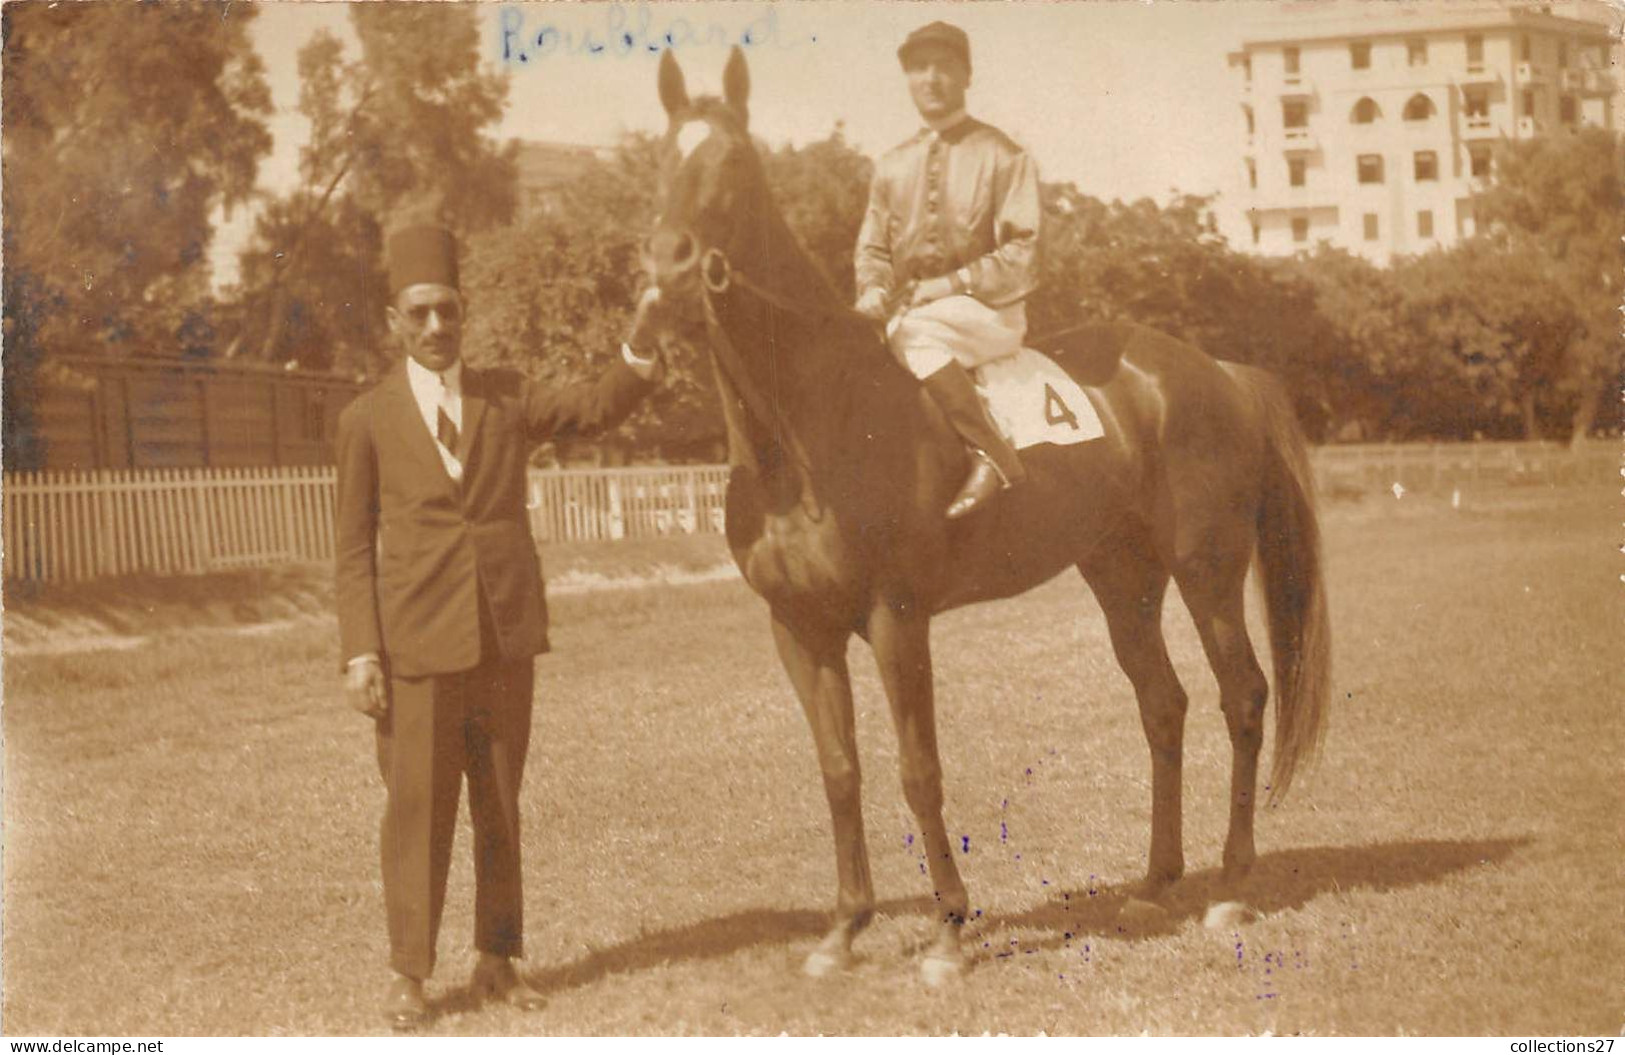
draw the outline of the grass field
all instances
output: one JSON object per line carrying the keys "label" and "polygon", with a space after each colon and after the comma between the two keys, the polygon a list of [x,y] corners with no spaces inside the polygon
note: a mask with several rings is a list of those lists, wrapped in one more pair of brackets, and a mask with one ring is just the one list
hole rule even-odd
{"label": "grass field", "polygon": [[[813,983],[796,973],[834,898],[828,819],[809,735],[772,651],[760,602],[736,581],[557,596],[555,652],[540,665],[539,705],[526,787],[527,977],[551,999],[539,1015],[473,1008],[463,990],[473,958],[468,829],[460,830],[433,998],[441,1013],[430,1033],[1098,1033],[1617,1034],[1625,1024],[1625,926],[1618,516],[1611,492],[1518,492],[1460,509],[1409,497],[1326,508],[1338,693],[1325,755],[1283,806],[1260,814],[1259,921],[1225,933],[1201,927],[1222,843],[1229,750],[1214,688],[1183,610],[1173,603],[1167,620],[1175,662],[1192,694],[1185,781],[1188,877],[1170,925],[1149,934],[1119,931],[1114,912],[1146,864],[1150,764],[1128,685],[1111,660],[1102,620],[1081,582],[1069,576],[1017,600],[947,615],[935,630],[950,832],[968,839],[961,864],[972,894],[975,967],[955,988],[929,992],[917,981],[915,953],[928,933],[927,884],[897,780],[895,740],[871,664],[854,651],[868,827],[881,912],[850,975]],[[307,579],[252,576],[208,584],[164,609],[155,586],[49,603],[9,598],[8,622],[48,628],[97,614],[101,637],[140,636],[140,647],[74,652],[9,649],[4,672],[4,1031],[8,1034],[347,1034],[376,1032],[387,950],[375,849],[381,797],[368,723],[340,703],[332,623],[309,612],[325,595]],[[239,627],[234,633],[188,629],[176,606]],[[592,568],[591,555],[562,553],[549,568]],[[235,607],[209,608],[223,586],[245,592]],[[694,543],[681,562],[701,567],[707,543]]]}

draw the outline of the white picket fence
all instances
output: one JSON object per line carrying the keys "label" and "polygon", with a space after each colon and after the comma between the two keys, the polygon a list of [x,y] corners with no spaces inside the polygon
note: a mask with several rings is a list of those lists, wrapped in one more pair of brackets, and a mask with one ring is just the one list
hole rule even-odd
{"label": "white picket fence", "polygon": [[[12,582],[75,582],[120,575],[193,573],[331,559],[334,551],[334,471],[330,466],[239,469],[189,469],[5,474],[3,493],[4,578]],[[602,541],[723,532],[727,466],[531,471],[528,500],[533,533],[540,542]],[[1383,491],[1398,483],[1408,490],[1619,482],[1620,447],[1612,441],[1595,441],[1574,452],[1555,444],[1368,445],[1318,448],[1313,454],[1319,487],[1328,494]]]}
{"label": "white picket fence", "polygon": [[165,469],[5,474],[3,496],[4,576],[9,581],[80,581],[117,575],[192,573],[330,558],[334,550],[332,467],[280,467],[243,469]]}
{"label": "white picket fence", "polygon": [[[279,467],[275,468],[141,470],[4,474],[3,500],[4,577],[9,581],[74,582],[119,575],[196,573],[333,558],[335,470],[331,467]],[[529,502],[534,537],[543,542],[603,541],[722,531],[727,466],[531,472]]]}

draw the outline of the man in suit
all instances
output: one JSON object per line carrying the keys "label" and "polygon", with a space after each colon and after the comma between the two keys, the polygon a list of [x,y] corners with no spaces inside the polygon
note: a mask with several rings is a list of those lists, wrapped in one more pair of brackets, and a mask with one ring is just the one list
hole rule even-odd
{"label": "man in suit", "polygon": [[1020,350],[1026,332],[1025,299],[1036,285],[1040,206],[1037,168],[1026,153],[999,130],[967,115],[964,98],[971,78],[970,45],[964,30],[939,20],[912,32],[897,51],[914,103],[927,127],[883,156],[875,167],[868,207],[855,250],[856,311],[888,322],[887,333],[893,353],[916,375],[973,454],[971,472],[947,511],[949,519],[964,516],[1025,475],[1019,458],[987,414],[968,370]]}
{"label": "man in suit", "polygon": [[396,368],[342,412],[337,433],[337,600],[347,699],[376,722],[378,760],[388,794],[381,834],[382,866],[394,978],[386,996],[384,1015],[397,1028],[411,1028],[428,1017],[422,982],[432,973],[463,776],[467,776],[474,833],[476,944],[480,955],[471,985],[478,997],[534,1010],[542,999],[520,979],[511,960],[523,953],[519,794],[531,724],[534,656],[549,649],[544,591],[526,509],[528,453],[539,441],[600,431],[622,420],[652,387],[661,365],[623,345],[619,360],[596,380],[552,391],[509,371],[474,369],[461,362],[463,307],[458,285],[456,241],[444,228],[420,222],[395,230],[385,244],[391,292],[387,323],[404,356]]}

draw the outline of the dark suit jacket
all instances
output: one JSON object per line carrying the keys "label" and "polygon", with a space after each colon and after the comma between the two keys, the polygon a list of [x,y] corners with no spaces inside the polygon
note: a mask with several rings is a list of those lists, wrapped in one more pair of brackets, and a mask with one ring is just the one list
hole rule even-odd
{"label": "dark suit jacket", "polygon": [[382,655],[392,676],[414,677],[468,670],[481,662],[480,604],[483,596],[504,658],[524,658],[548,650],[547,615],[539,562],[526,511],[528,453],[539,441],[597,431],[621,421],[652,386],[619,361],[597,380],[551,391],[510,371],[463,368],[463,424],[457,453],[465,471],[460,484],[450,478],[414,401],[403,362],[343,411],[337,429],[336,588],[343,661],[371,651]]}

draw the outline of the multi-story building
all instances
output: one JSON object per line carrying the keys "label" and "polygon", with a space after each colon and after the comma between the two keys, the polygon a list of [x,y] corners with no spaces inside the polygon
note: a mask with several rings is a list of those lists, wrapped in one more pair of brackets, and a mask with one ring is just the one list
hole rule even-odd
{"label": "multi-story building", "polygon": [[1226,224],[1233,245],[1266,254],[1288,254],[1326,241],[1384,265],[1396,255],[1424,252],[1473,233],[1472,194],[1493,174],[1497,144],[1587,125],[1616,127],[1617,76],[1609,67],[1614,38],[1606,24],[1551,13],[1551,8],[1478,3],[1323,3],[1283,3],[1250,29],[1230,59],[1240,91],[1242,154],[1239,199],[1232,202]]}

